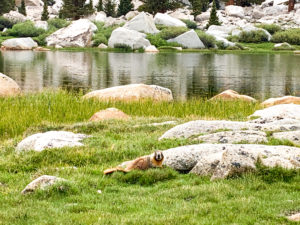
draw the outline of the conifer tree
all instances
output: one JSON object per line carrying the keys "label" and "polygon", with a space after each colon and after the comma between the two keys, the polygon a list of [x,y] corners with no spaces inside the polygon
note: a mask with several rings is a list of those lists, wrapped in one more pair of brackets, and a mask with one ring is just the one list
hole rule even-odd
{"label": "conifer tree", "polygon": [[63,6],[59,13],[59,17],[62,18],[70,18],[76,20],[80,18],[85,15],[89,15],[93,13],[94,12],[93,5],[93,1],[91,0],[89,4],[85,5],[85,0],[63,0]]}
{"label": "conifer tree", "polygon": [[98,12],[103,11],[103,1],[101,0],[99,0],[97,7],[96,7]]}
{"label": "conifer tree", "polygon": [[120,0],[120,4],[119,4],[117,16],[119,16],[126,15],[129,11],[133,10],[134,6],[131,1],[132,0]]}
{"label": "conifer tree", "polygon": [[114,17],[116,13],[115,10],[116,5],[111,1],[113,0],[106,0],[104,4],[104,11],[108,17],[109,16]]}
{"label": "conifer tree", "polygon": [[19,9],[19,13],[20,13],[26,16],[26,12],[25,1],[23,0],[21,1],[21,5]]}
{"label": "conifer tree", "polygon": [[216,4],[215,0],[213,0],[213,3],[210,15],[209,21],[206,27],[207,28],[212,25],[221,25],[220,21],[219,23],[219,17],[218,19],[216,8]]}
{"label": "conifer tree", "polygon": [[48,8],[48,4],[47,0],[44,0],[44,4],[43,9],[41,20],[43,21],[47,21],[49,18]]}
{"label": "conifer tree", "polygon": [[1,15],[8,12],[13,9],[14,5],[15,5],[14,0],[0,0],[0,15]]}
{"label": "conifer tree", "polygon": [[192,6],[192,13],[196,18],[196,16],[201,14],[202,12],[202,1],[200,0],[194,0],[191,2]]}

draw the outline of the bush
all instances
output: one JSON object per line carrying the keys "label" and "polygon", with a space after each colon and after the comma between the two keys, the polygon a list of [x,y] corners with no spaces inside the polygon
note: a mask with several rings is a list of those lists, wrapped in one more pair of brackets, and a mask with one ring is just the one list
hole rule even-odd
{"label": "bush", "polygon": [[57,29],[60,29],[69,25],[71,23],[69,22],[68,21],[63,19],[55,18],[56,19],[52,19],[48,20],[48,23],[49,27],[51,26]]}
{"label": "bush", "polygon": [[147,38],[150,42],[150,43],[158,48],[161,47],[183,47],[179,44],[174,42],[168,42],[162,38],[161,38],[159,34],[153,35],[155,34],[149,34],[148,33]]}
{"label": "bush", "polygon": [[219,49],[224,50],[228,47],[226,47],[224,42],[222,41],[218,41],[217,40],[216,45],[218,48]]}
{"label": "bush", "polygon": [[0,17],[0,31],[3,31],[4,28],[13,28],[11,27],[15,24],[14,23],[7,19],[3,17]]}
{"label": "bush", "polygon": [[125,44],[116,44],[115,43],[114,48],[118,49],[122,51],[129,52],[134,50],[129,46]]}
{"label": "bush", "polygon": [[259,30],[255,31],[248,31],[250,32],[245,31],[241,32],[240,36],[239,37],[239,42],[252,43],[268,42],[268,38],[267,34],[263,31],[262,30]]}
{"label": "bush", "polygon": [[198,30],[196,30],[196,32],[198,35],[201,41],[202,41],[206,48],[215,48],[216,44],[216,40],[215,37],[212,36],[205,33],[205,32]]}
{"label": "bush", "polygon": [[194,21],[188,20],[182,20],[187,26],[189,29],[197,29],[197,25]]}
{"label": "bush", "polygon": [[18,37],[36,37],[46,32],[45,31],[45,30],[40,28],[36,28],[32,22],[30,21],[25,21],[27,22],[15,24],[11,29],[7,30],[7,34],[11,36]]}
{"label": "bush", "polygon": [[279,25],[273,24],[260,24],[262,25],[257,25],[258,28],[261,28],[266,30],[272,35],[279,31],[281,31],[281,27]]}
{"label": "bush", "polygon": [[279,43],[286,42],[290,44],[300,45],[300,30],[299,28],[297,29],[292,29],[284,31],[281,31],[274,34],[272,38],[272,42]]}
{"label": "bush", "polygon": [[94,48],[95,46],[99,46],[102,42],[103,43],[107,45],[108,44],[108,40],[103,33],[96,33],[93,38],[93,44]]}
{"label": "bush", "polygon": [[168,40],[176,37],[186,32],[187,30],[188,32],[188,29],[184,27],[169,27],[162,29],[160,33],[158,35],[163,39]]}

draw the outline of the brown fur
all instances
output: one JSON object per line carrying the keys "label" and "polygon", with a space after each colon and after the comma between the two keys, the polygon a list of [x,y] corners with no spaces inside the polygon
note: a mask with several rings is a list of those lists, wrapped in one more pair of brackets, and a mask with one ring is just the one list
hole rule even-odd
{"label": "brown fur", "polygon": [[142,170],[146,170],[150,168],[157,167],[162,167],[162,165],[164,157],[161,151],[156,151],[153,157],[148,156],[142,157],[140,157],[129,163],[126,168],[117,167],[108,169],[107,168],[104,172],[105,176],[106,174],[110,174],[117,171],[128,172],[132,170],[137,170],[135,169]]}

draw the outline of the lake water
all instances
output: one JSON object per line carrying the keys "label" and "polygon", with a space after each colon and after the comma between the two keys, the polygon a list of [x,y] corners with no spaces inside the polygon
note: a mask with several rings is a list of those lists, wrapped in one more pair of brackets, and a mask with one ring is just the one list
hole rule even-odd
{"label": "lake water", "polygon": [[140,53],[110,53],[97,51],[83,52],[72,52],[62,51],[44,52],[22,51],[5,51],[0,53],[0,71],[14,79],[24,91],[37,91],[47,87],[72,89],[76,91],[82,89],[86,91],[133,83],[154,84],[170,88],[177,99],[186,99],[194,97],[209,97],[227,89],[233,89],[240,93],[249,95],[261,100],[270,97],[276,97],[290,94],[300,96],[300,56],[289,54],[235,54],[167,53],[154,54]]}

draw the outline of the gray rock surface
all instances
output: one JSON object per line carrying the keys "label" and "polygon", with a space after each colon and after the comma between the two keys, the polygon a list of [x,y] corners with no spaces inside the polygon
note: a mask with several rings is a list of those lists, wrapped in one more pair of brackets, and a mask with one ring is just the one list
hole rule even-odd
{"label": "gray rock surface", "polygon": [[38,133],[30,136],[21,141],[17,146],[16,151],[28,151],[32,150],[40,152],[46,149],[53,148],[72,147],[79,146],[83,146],[83,144],[79,141],[81,141],[89,136],[82,134],[76,134],[71,132],[61,131],[50,131],[48,132],[42,133]]}
{"label": "gray rock surface", "polygon": [[44,175],[34,180],[26,186],[22,192],[20,193],[25,194],[27,194],[35,191],[39,189],[42,190],[53,185],[58,182],[65,181],[64,179],[53,176],[45,175]]}
{"label": "gray rock surface", "polygon": [[180,20],[173,17],[167,14],[157,13],[154,18],[155,25],[156,24],[167,26],[182,27],[186,27],[186,24]]}
{"label": "gray rock surface", "polygon": [[242,142],[251,143],[255,143],[268,142],[267,137],[265,132],[257,131],[246,130],[242,130],[240,131],[231,131],[219,132],[211,134],[200,136],[195,139],[202,141],[206,143],[238,143]]}
{"label": "gray rock surface", "polygon": [[83,97],[86,98],[93,98],[104,101],[109,101],[113,100],[118,101],[137,101],[142,100],[151,99],[154,101],[171,101],[174,99],[173,98],[171,90],[160,86],[155,85],[135,84],[129,84],[131,85],[126,85],[113,87],[100,90],[93,91],[88,93]]}
{"label": "gray rock surface", "polygon": [[273,136],[274,138],[284,140],[288,140],[296,144],[300,145],[300,132],[299,130],[297,131],[282,132],[274,133]]}
{"label": "gray rock surface", "polygon": [[198,145],[192,145],[179,147],[162,151],[165,157],[164,161],[164,165],[168,166],[176,170],[184,172],[190,172],[201,175],[212,175],[212,180],[217,179],[222,179],[227,177],[245,172],[249,170],[255,170],[255,165],[259,159],[263,165],[270,167],[279,166],[290,169],[292,168],[296,169],[300,169],[300,148],[284,146],[272,146],[248,144],[200,144]]}
{"label": "gray rock surface", "polygon": [[146,39],[146,35],[137,31],[133,30],[131,30],[121,27],[119,27],[113,31],[111,37],[110,37],[108,42],[108,46],[112,48],[116,47],[118,45],[123,45],[128,46],[133,49],[145,48],[151,45],[149,41],[149,40]]}
{"label": "gray rock surface", "polygon": [[195,31],[194,30],[190,30],[180,35],[175,38],[167,40],[169,41],[167,42],[175,42],[182,45],[184,47],[192,49],[198,49],[205,48],[204,44],[202,42]]}
{"label": "gray rock surface", "polygon": [[32,38],[28,37],[29,38],[14,38],[3,41],[2,44],[3,47],[8,50],[31,50],[39,45],[37,45],[37,44]]}
{"label": "gray rock surface", "polygon": [[225,13],[229,16],[237,17],[241,18],[245,18],[243,17],[245,16],[243,7],[239,6],[231,5],[227,6],[225,8]]}
{"label": "gray rock surface", "polygon": [[97,29],[97,27],[93,23],[86,19],[79,19],[81,20],[73,21],[69,26],[60,29],[55,32],[48,37],[46,38],[47,44],[47,46],[51,46],[56,47],[56,46],[67,47],[86,47],[91,45],[92,38],[93,34]]}
{"label": "gray rock surface", "polygon": [[24,22],[28,19],[24,16],[25,15],[19,13],[15,11],[10,11],[9,13],[3,14],[3,17],[15,23]]}
{"label": "gray rock surface", "polygon": [[142,12],[136,16],[126,23],[123,27],[128,29],[133,30],[140,32],[154,34],[158,33],[160,31],[156,28],[153,17],[151,14],[147,14],[144,12]]}

